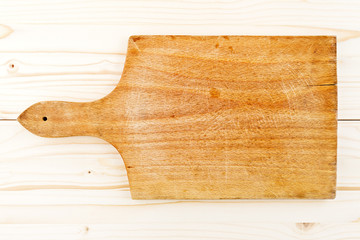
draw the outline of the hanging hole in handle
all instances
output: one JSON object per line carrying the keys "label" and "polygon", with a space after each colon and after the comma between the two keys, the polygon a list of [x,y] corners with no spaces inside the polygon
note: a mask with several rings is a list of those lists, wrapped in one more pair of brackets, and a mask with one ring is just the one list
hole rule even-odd
{"label": "hanging hole in handle", "polygon": [[43,121],[47,121],[47,117],[45,116],[41,119],[43,119]]}

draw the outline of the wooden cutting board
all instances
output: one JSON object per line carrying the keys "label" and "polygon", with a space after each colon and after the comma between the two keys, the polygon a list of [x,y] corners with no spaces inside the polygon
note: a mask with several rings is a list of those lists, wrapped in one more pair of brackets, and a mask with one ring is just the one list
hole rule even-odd
{"label": "wooden cutting board", "polygon": [[126,62],[120,82],[108,96],[94,102],[80,103],[52,101],[34,104],[21,114],[17,120],[32,133],[46,137],[61,137],[82,135],[99,137],[111,143],[120,153],[125,163],[133,199],[225,199],[300,198],[321,199],[334,198],[336,182],[337,112],[336,38],[327,36],[132,36],[129,40]]}

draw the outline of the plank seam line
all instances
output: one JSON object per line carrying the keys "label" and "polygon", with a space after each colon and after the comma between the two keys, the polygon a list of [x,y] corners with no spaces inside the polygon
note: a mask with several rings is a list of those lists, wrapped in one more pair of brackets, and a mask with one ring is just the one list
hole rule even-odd
{"label": "plank seam line", "polygon": [[[337,119],[338,122],[346,122],[347,121],[360,122],[360,119]],[[0,121],[17,121],[17,119],[0,119]]]}

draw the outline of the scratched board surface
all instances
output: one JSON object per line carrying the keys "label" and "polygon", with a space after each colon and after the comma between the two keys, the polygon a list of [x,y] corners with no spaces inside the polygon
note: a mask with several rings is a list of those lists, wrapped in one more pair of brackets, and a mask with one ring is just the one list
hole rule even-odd
{"label": "scratched board surface", "polygon": [[129,179],[131,194],[134,199],[168,199],[299,198],[322,199],[335,197],[336,177],[337,109],[336,38],[327,36],[134,36],[129,39],[128,50],[124,70],[118,85],[109,95],[97,101],[85,103],[53,102],[41,102],[30,107],[19,117],[19,121],[29,130],[38,135],[48,137],[58,137],[82,135],[100,137],[115,146],[123,158]]}

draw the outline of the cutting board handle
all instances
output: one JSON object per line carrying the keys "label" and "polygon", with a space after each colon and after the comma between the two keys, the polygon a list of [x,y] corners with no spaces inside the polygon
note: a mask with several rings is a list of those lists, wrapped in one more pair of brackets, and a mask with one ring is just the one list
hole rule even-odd
{"label": "cutting board handle", "polygon": [[75,102],[53,101],[42,101],[31,106],[27,109],[18,117],[18,121],[27,129],[34,134],[44,137],[57,137],[80,136],[92,136],[101,137],[101,123],[97,117],[100,109],[95,106],[97,106],[96,102]]}

